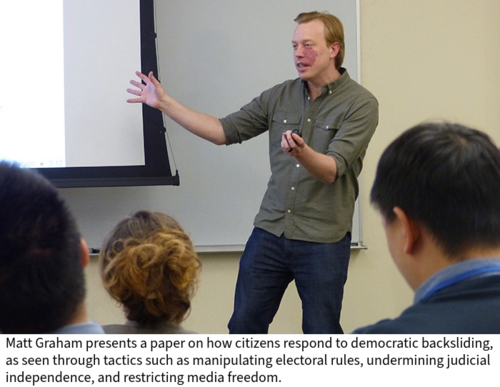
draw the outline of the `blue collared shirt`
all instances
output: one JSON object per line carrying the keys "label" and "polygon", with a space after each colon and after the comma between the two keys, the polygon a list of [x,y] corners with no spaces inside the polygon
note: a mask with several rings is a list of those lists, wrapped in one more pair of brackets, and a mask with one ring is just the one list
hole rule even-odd
{"label": "blue collared shirt", "polygon": [[416,304],[423,301],[433,294],[442,289],[457,283],[482,276],[496,275],[500,275],[500,258],[483,258],[464,261],[450,266],[436,273],[424,282],[416,291],[414,297],[414,304]]}
{"label": "blue collared shirt", "polygon": [[97,323],[89,321],[90,322],[69,325],[61,327],[54,331],[50,332],[50,334],[103,334],[105,333],[101,325]]}

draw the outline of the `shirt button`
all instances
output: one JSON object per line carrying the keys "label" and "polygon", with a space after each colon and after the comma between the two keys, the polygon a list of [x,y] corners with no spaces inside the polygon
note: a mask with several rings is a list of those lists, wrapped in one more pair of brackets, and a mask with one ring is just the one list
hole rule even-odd
{"label": "shirt button", "polygon": [[284,123],[288,123],[287,122],[286,118],[285,120],[283,120]]}
{"label": "shirt button", "polygon": [[311,119],[309,118],[308,117],[307,122],[311,122]]}
{"label": "shirt button", "polygon": [[329,94],[332,94],[332,91],[330,89]]}
{"label": "shirt button", "polygon": [[291,190],[294,191],[295,189],[295,187],[291,187]]}
{"label": "shirt button", "polygon": [[300,164],[296,164],[296,167],[299,168],[300,166]]}
{"label": "shirt button", "polygon": [[291,212],[290,208],[289,210],[287,210],[288,213],[292,213]]}

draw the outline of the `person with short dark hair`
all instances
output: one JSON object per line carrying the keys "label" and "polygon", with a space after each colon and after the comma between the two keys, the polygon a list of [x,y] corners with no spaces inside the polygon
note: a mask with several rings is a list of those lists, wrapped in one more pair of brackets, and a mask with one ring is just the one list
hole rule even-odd
{"label": "person with short dark hair", "polygon": [[148,334],[161,334],[165,333],[176,334],[195,333],[182,328],[181,323],[188,315],[191,305],[191,300],[195,292],[201,263],[195,251],[190,238],[175,219],[165,214],[157,212],[141,211],[120,221],[109,234],[100,253],[101,274],[104,286],[112,298],[122,305],[127,321],[124,325],[116,324],[103,326],[106,333]]}
{"label": "person with short dark hair", "polygon": [[89,252],[86,244],[80,235],[75,220],[55,187],[42,176],[31,170],[23,169],[12,163],[0,161],[0,329],[3,334],[80,333],[104,333],[101,326],[88,320],[85,302],[86,291],[85,286],[84,268],[89,261]]}
{"label": "person with short dark hair", "polygon": [[425,123],[409,129],[390,144],[381,157],[371,193],[371,201],[381,214],[391,256],[399,270],[415,293],[413,305],[396,318],[358,329],[353,333],[442,334],[500,334],[500,151],[486,134],[459,124],[446,123]]}

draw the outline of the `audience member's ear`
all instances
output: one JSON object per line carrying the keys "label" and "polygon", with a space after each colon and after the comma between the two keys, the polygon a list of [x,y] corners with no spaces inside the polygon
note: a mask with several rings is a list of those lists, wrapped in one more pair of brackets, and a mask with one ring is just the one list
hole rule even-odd
{"label": "audience member's ear", "polygon": [[82,267],[85,268],[88,264],[90,260],[90,258],[88,246],[86,242],[82,237],[81,239],[81,251]]}
{"label": "audience member's ear", "polygon": [[394,212],[401,225],[402,226],[405,240],[404,247],[404,253],[409,254],[413,253],[419,240],[420,236],[420,229],[418,223],[409,218],[404,211],[404,210],[399,207],[395,207]]}

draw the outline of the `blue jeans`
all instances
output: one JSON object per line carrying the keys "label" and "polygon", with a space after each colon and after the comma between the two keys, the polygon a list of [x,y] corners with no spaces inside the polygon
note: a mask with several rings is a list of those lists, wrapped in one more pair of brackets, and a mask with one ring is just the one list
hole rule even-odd
{"label": "blue jeans", "polygon": [[279,237],[258,228],[254,228],[241,259],[235,295],[234,311],[228,325],[229,333],[252,334],[268,333],[268,329],[279,307],[283,295],[289,283],[295,279],[297,290],[302,302],[303,315],[302,328],[304,333],[343,334],[339,321],[342,303],[344,285],[346,281],[350,254],[350,232],[338,243],[315,243],[288,239],[283,236]]}

